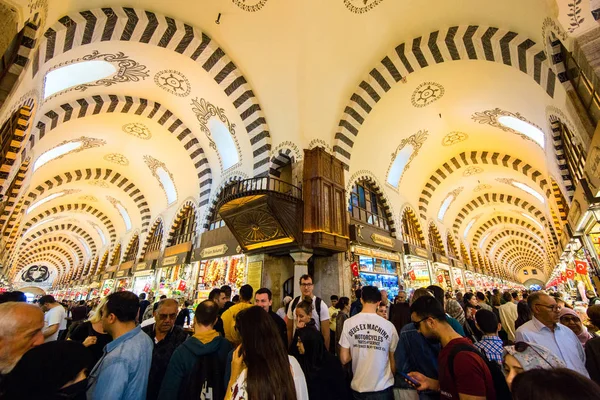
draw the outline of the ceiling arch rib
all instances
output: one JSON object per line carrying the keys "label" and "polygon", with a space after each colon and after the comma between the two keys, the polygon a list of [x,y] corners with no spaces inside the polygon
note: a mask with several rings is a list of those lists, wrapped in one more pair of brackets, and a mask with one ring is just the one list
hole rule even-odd
{"label": "ceiling arch rib", "polygon": [[510,216],[504,215],[498,215],[486,220],[484,223],[479,226],[473,235],[472,244],[478,244],[480,239],[481,239],[486,231],[495,226],[505,224],[512,224],[520,226],[530,230],[534,233],[540,237],[545,237],[545,235],[537,226],[533,225],[526,221],[521,219]]}
{"label": "ceiling arch rib", "polygon": [[[28,264],[32,264],[39,261],[46,260],[52,260],[54,265],[57,266],[58,271],[65,273],[69,271],[67,260],[59,253],[55,252],[47,252],[43,254],[36,255],[32,255],[24,259],[24,263]],[[18,272],[15,268],[14,272],[15,276]]]}
{"label": "ceiling arch rib", "polygon": [[31,250],[27,252],[25,257],[22,261],[17,264],[17,270],[19,270],[25,266],[27,262],[27,258],[32,256],[53,253],[59,253],[67,259],[68,263],[72,268],[76,268],[79,264],[79,260],[75,259],[71,253],[64,249],[59,247],[53,247],[45,246],[35,250]]}
{"label": "ceiling arch rib", "polygon": [[[89,248],[92,257],[97,251],[97,247],[95,242],[90,234],[86,231],[80,227],[71,223],[58,223],[53,225],[47,226],[31,234],[21,242],[21,248],[26,245],[30,242],[44,235],[52,234],[50,233],[55,232],[59,232],[63,231],[68,233],[70,232],[75,234],[81,237],[85,242]],[[16,249],[15,254],[20,253],[20,249]]]}
{"label": "ceiling arch rib", "polygon": [[525,262],[531,266],[536,268],[542,271],[545,271],[544,262],[530,253],[526,252],[523,250],[512,249],[512,250],[507,252],[501,259],[501,263],[512,267],[511,269],[515,275],[517,272],[515,267],[514,269],[514,264]]}
{"label": "ceiling arch rib", "polygon": [[508,155],[495,152],[483,151],[473,151],[468,153],[464,152],[442,163],[430,177],[422,190],[419,200],[419,209],[422,219],[427,219],[429,202],[437,188],[442,185],[443,181],[453,174],[462,169],[471,165],[489,165],[502,166],[518,172],[522,174],[538,185],[549,201],[552,197],[552,192],[547,180],[543,176],[541,172],[522,160]]}
{"label": "ceiling arch rib", "polygon": [[125,114],[129,113],[149,119],[164,127],[179,141],[188,154],[195,168],[198,179],[200,197],[200,206],[208,204],[210,196],[210,190],[212,182],[212,173],[204,151],[197,139],[189,128],[171,111],[159,103],[146,99],[132,96],[110,95],[94,95],[65,103],[44,113],[37,122],[26,151],[31,151],[39,141],[60,125],[73,120],[105,113],[118,113]]}
{"label": "ceiling arch rib", "polygon": [[500,231],[493,236],[489,241],[486,246],[486,254],[490,254],[490,248],[497,242],[507,237],[512,238],[510,239],[517,238],[522,238],[528,241],[535,243],[540,247],[543,247],[541,243],[535,238],[525,231],[517,231],[510,229],[506,231]]}
{"label": "ceiling arch rib", "polygon": [[376,104],[393,86],[411,73],[429,66],[451,61],[468,60],[481,60],[499,63],[515,68],[530,76],[553,98],[557,79],[549,64],[541,46],[530,39],[515,32],[493,27],[471,25],[449,27],[401,44],[389,51],[387,55],[370,70],[369,74],[357,87],[346,106],[335,137],[335,145],[333,149],[337,157],[349,167],[354,140],[368,115]]}
{"label": "ceiling arch rib", "polygon": [[[544,251],[545,253],[550,254],[551,252],[547,242],[547,236],[538,230],[532,229],[526,225],[518,224],[509,217],[495,217],[485,223],[479,228],[477,233],[472,238],[472,245],[478,248],[482,248],[487,240],[495,233],[501,229],[505,229],[510,228],[515,229],[529,233],[533,237],[537,237],[538,241],[540,241],[542,245],[539,249]],[[481,232],[480,237],[475,237]]]}
{"label": "ceiling arch rib", "polygon": [[63,236],[55,236],[51,237],[45,237],[40,240],[35,241],[31,242],[27,246],[22,249],[21,254],[25,254],[36,249],[41,246],[51,245],[62,246],[69,249],[76,256],[77,260],[83,260],[84,258],[83,253],[85,250],[79,241],[74,241],[67,237]]}
{"label": "ceiling arch rib", "polygon": [[497,253],[497,260],[501,262],[508,256],[513,254],[527,256],[538,261],[539,264],[544,265],[547,263],[542,256],[533,248],[526,246],[518,244],[514,244],[506,247]]}
{"label": "ceiling arch rib", "polygon": [[[271,147],[271,138],[266,120],[261,107],[249,83],[235,64],[218,44],[198,28],[183,23],[172,18],[144,10],[124,7],[109,7],[74,13],[64,16],[46,31],[33,57],[33,71],[34,77],[41,68],[58,55],[87,44],[110,41],[126,41],[144,43],[172,50],[177,53],[190,58],[200,65],[202,69],[208,73],[225,93],[237,110],[250,138],[254,155],[254,176],[267,175],[269,168],[269,154]],[[80,31],[84,34],[74,34]]]}
{"label": "ceiling arch rib", "polygon": [[499,256],[500,252],[512,246],[519,246],[524,247],[530,249],[534,251],[538,254],[547,256],[547,253],[542,250],[536,243],[514,238],[507,237],[506,240],[499,241],[497,247],[488,253],[489,256],[495,259]]}

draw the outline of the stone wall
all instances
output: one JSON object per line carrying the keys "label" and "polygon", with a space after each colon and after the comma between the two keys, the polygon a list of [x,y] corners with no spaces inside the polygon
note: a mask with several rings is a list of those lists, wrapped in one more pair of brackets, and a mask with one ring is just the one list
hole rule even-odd
{"label": "stone wall", "polygon": [[[248,256],[248,262],[263,260],[262,281],[261,286],[269,288],[272,292],[273,296],[273,303],[272,308],[274,312],[281,307],[283,290],[282,287],[286,280],[293,276],[294,272],[294,260],[289,256],[284,256],[278,257],[262,254],[256,255]],[[256,292],[259,288],[253,288]]]}
{"label": "stone wall", "polygon": [[315,284],[314,293],[323,299],[329,304],[329,297],[334,294],[340,296],[351,297],[351,277],[350,262],[346,260],[344,253],[339,253],[329,257],[313,256],[314,262],[314,266]]}

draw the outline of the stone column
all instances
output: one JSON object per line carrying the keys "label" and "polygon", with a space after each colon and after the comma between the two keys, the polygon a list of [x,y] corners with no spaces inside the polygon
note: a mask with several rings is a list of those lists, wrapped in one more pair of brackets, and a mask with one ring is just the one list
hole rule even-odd
{"label": "stone column", "polygon": [[290,254],[294,261],[294,296],[299,296],[301,292],[300,291],[299,280],[300,276],[308,273],[308,260],[312,255],[312,253],[304,252],[294,252]]}

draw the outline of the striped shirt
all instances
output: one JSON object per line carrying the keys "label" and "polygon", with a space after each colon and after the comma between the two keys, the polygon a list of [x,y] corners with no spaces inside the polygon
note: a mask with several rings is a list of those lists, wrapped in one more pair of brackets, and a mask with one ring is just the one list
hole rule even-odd
{"label": "striped shirt", "polygon": [[498,336],[492,335],[484,335],[480,341],[474,344],[490,361],[495,361],[502,365],[503,344],[502,340]]}

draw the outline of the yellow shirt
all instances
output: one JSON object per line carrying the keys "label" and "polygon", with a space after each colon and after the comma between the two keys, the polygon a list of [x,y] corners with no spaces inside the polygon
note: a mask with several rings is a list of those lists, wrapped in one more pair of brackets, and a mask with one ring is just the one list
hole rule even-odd
{"label": "yellow shirt", "polygon": [[237,314],[241,311],[247,308],[252,307],[252,304],[246,303],[239,303],[232,306],[226,311],[221,316],[223,323],[225,334],[225,338],[236,346],[241,343],[241,339],[239,333],[235,328],[235,319]]}

